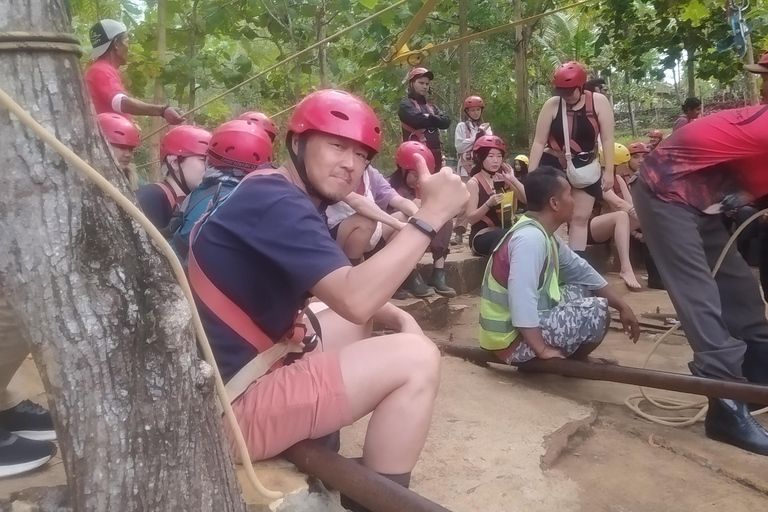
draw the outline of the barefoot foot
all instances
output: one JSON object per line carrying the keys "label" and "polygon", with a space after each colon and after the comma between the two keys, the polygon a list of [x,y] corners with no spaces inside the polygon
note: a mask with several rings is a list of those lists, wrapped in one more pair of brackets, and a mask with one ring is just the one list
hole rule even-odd
{"label": "barefoot foot", "polygon": [[635,291],[639,290],[642,288],[640,284],[637,280],[633,272],[622,272],[619,274],[621,278],[625,283],[625,284],[630,290]]}

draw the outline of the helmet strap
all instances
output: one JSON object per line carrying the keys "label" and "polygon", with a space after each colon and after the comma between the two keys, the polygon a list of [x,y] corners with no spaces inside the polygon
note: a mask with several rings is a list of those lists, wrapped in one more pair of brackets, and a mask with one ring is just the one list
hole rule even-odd
{"label": "helmet strap", "polygon": [[306,134],[298,134],[298,152],[294,154],[291,136],[286,145],[291,159],[297,172],[305,187],[307,194],[321,200],[318,210],[323,211],[331,204],[336,203],[323,195],[311,184],[306,170],[305,159],[307,140]]}
{"label": "helmet strap", "polygon": [[171,164],[167,162],[166,164],[168,167],[168,175],[185,194],[188,195],[192,192],[187,184],[182,166],[183,157],[177,157],[177,159],[179,170],[179,175],[178,177],[176,171]]}

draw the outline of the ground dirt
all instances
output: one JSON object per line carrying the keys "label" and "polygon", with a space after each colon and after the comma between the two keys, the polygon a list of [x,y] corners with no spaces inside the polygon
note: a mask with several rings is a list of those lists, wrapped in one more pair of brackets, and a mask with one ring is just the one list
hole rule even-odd
{"label": "ground dirt", "polygon": [[[638,391],[636,387],[548,375],[524,374],[503,366],[484,368],[447,356],[443,358],[441,386],[428,443],[413,474],[412,489],[454,511],[512,512],[579,511],[639,512],[706,511],[750,512],[768,510],[768,459],[706,439],[701,423],[685,428],[664,427],[639,418],[623,405],[625,397]],[[428,334],[436,341],[475,345],[477,333],[477,296],[466,295],[450,300],[456,313],[450,326]],[[595,354],[617,358],[623,365],[640,367],[657,334],[644,332],[636,346],[614,329]],[[674,311],[665,292],[645,289],[634,293],[627,291],[616,276],[609,276],[609,283],[621,292],[637,313]],[[0,480],[0,499],[26,487],[66,483],[59,458],[44,470],[26,477]],[[682,336],[660,346],[649,367],[683,374],[692,355]],[[288,490],[304,486],[304,479],[277,461],[258,467],[268,486]],[[342,431],[342,455],[360,456],[366,425],[364,420]],[[31,361],[22,372],[31,394],[45,400]],[[260,501],[243,481],[248,502]]]}

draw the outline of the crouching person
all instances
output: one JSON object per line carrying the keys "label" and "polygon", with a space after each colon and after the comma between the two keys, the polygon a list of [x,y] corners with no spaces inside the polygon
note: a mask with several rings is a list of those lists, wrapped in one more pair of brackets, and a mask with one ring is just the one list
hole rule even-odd
{"label": "crouching person", "polygon": [[638,322],[630,307],[612,291],[605,280],[583,259],[576,254],[554,233],[562,224],[571,221],[574,205],[570,186],[563,171],[550,167],[542,167],[529,174],[526,184],[528,212],[522,216],[494,250],[488,263],[483,281],[480,317],[480,346],[495,353],[508,364],[524,362],[537,357],[543,359],[570,357],[590,362],[611,363],[616,362],[589,356],[603,340],[610,325],[609,307],[617,308],[626,333],[635,343],[639,336]]}
{"label": "crouching person", "polygon": [[[309,95],[297,106],[287,127],[286,144],[290,157],[280,168],[253,171],[197,225],[190,238],[189,274],[199,311],[253,461],[273,457],[301,440],[321,438],[371,413],[361,464],[406,486],[427,437],[439,381],[440,353],[410,315],[387,302],[417,263],[439,228],[455,216],[468,197],[461,179],[446,169],[432,176],[423,159],[419,170],[423,204],[397,236],[376,255],[354,267],[331,237],[322,214],[327,205],[341,200],[351,192],[381,145],[381,129],[374,111],[359,98],[341,91],[323,90]],[[371,338],[371,319],[392,327],[398,333]],[[313,295],[328,307],[316,314],[307,309],[307,299]],[[343,504],[353,510],[366,510],[344,497]]]}

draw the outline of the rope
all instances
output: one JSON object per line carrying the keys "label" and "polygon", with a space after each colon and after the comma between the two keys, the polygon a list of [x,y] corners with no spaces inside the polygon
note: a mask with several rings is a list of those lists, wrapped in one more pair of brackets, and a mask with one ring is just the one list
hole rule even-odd
{"label": "rope", "polygon": [[162,235],[137,206],[97,171],[63,144],[40,124],[0,88],[0,103],[18,118],[25,127],[34,132],[37,136],[60,154],[68,163],[74,167],[125,210],[138,224],[145,229],[150,238],[156,243],[160,251],[168,260],[183,292],[189,303],[193,319],[193,323],[199,344],[205,360],[213,368],[216,391],[227,421],[230,425],[249,481],[258,492],[269,499],[277,499],[283,496],[282,492],[268,490],[260,482],[254,471],[248,450],[228,398],[209,343],[198,314],[189,284],[183,269],[174,251]]}
{"label": "rope", "polygon": [[[699,421],[706,415],[708,408],[708,399],[693,401],[648,394],[645,388],[640,387],[640,394],[631,395],[625,399],[625,405],[638,415],[654,423],[675,427],[689,426]],[[712,271],[712,278],[716,276],[728,252],[740,233],[750,224],[764,214],[768,213],[768,208],[756,213],[739,226],[732,235],[723,249]],[[659,409],[666,411],[694,411],[693,415],[687,416],[661,415],[653,414],[643,411],[640,406],[643,402],[647,402]],[[681,324],[678,322],[658,339],[646,356],[641,368],[646,369],[651,357],[666,338],[679,329]],[[768,412],[768,407],[752,412],[753,416]]]}
{"label": "rope", "polygon": [[[320,46],[332,41],[344,35],[358,27],[365,24],[389,11],[395,9],[410,0],[401,0],[350,26],[323,39],[284,59],[218,95],[183,114],[182,117],[186,117],[190,114],[195,112],[208,105],[233,92],[256,79],[289,62],[296,59]],[[162,131],[169,124],[165,124],[156,130],[141,138],[142,142],[143,141]]]}

